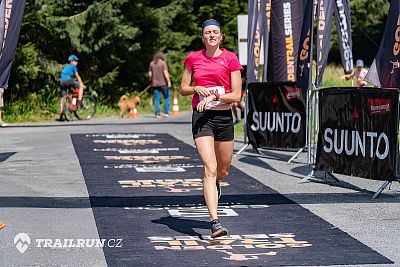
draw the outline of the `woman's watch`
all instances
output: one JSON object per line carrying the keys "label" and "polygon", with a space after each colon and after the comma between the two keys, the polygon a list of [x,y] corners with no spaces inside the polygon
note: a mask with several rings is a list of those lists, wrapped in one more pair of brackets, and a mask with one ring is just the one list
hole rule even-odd
{"label": "woman's watch", "polygon": [[215,101],[218,101],[220,97],[220,95],[217,90],[214,95],[216,96]]}

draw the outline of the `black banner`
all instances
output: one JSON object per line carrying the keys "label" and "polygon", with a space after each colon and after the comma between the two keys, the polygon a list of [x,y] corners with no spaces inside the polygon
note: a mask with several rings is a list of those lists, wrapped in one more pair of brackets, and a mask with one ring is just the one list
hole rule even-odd
{"label": "black banner", "polygon": [[335,12],[336,25],[338,36],[338,41],[340,49],[341,59],[345,74],[348,74],[352,72],[353,68],[352,42],[351,28],[350,5],[349,0],[335,0],[334,8]]}
{"label": "black banner", "polygon": [[299,50],[296,74],[296,80],[297,86],[303,89],[303,90],[307,90],[311,81],[310,70],[312,55],[312,42],[309,41],[313,39],[313,24],[316,8],[316,0],[307,0],[304,16],[300,39],[300,46]]}
{"label": "black banner", "polygon": [[376,56],[365,79],[379,87],[382,87],[386,88],[391,87],[400,88],[400,63],[399,59],[400,49],[400,1],[391,1],[386,27],[380,47]]}
{"label": "black banner", "polygon": [[331,35],[332,24],[333,6],[333,0],[318,0],[318,6],[317,11],[318,19],[317,42],[317,69],[316,86],[319,87],[322,85],[322,79],[327,63],[328,56],[329,52]]}
{"label": "black banner", "polygon": [[248,0],[248,30],[247,35],[248,45],[247,70],[247,78],[248,82],[256,82],[260,80],[260,58],[261,46],[262,18],[260,10],[261,10],[261,5],[260,0]]}
{"label": "black banner", "polygon": [[304,95],[305,91],[295,86],[293,82],[280,83],[276,82],[269,82],[265,83],[252,83],[248,84],[249,94],[249,110],[247,120],[247,131],[250,144],[255,147],[266,148],[297,149],[305,146],[306,137],[306,117]]}
{"label": "black banner", "polygon": [[18,42],[19,34],[24,11],[25,4],[25,0],[11,1],[13,0],[2,0],[0,6],[0,42],[1,46],[0,59],[0,88],[7,88],[13,60]]}
{"label": "black banner", "polygon": [[273,62],[274,66],[274,81],[278,82],[287,81],[295,81],[296,75],[296,65],[303,15],[303,1],[291,0],[272,0],[271,32],[272,42],[272,47],[274,58]]}
{"label": "black banner", "polygon": [[269,39],[271,20],[271,0],[261,0],[262,7],[263,27],[263,41],[264,57],[263,74],[262,81],[266,82],[268,80],[267,76],[268,72],[268,59],[269,43]]}
{"label": "black banner", "polygon": [[397,148],[398,118],[398,111],[399,95],[397,90],[342,88],[331,88],[320,90],[319,95],[319,127],[316,162],[316,169],[377,180],[390,180],[394,179]]}

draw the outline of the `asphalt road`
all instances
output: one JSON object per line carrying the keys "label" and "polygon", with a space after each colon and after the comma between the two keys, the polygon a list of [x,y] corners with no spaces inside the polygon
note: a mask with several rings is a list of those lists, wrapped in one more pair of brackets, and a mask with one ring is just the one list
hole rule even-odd
{"label": "asphalt road", "polygon": [[[39,248],[31,246],[23,253],[16,249],[14,239],[17,234],[24,233],[33,239],[98,239],[99,237],[84,178],[71,141],[71,133],[168,133],[188,144],[193,145],[190,129],[190,113],[185,113],[160,120],[147,116],[142,116],[136,119],[95,119],[88,121],[61,123],[13,124],[0,130],[0,220],[6,223],[7,227],[0,231],[0,266],[107,266],[102,248]],[[400,202],[399,183],[395,184],[378,199],[372,200],[371,196],[382,183],[353,177],[338,176],[345,182],[340,183],[332,182],[325,183],[315,182],[301,184],[297,183],[312,170],[306,164],[306,153],[302,153],[293,165],[285,163],[294,153],[278,151],[265,151],[265,157],[255,156],[250,149],[234,159],[233,165],[247,174],[299,204],[394,262],[391,266],[400,266]],[[235,144],[235,149],[239,149],[244,145],[240,137]]]}

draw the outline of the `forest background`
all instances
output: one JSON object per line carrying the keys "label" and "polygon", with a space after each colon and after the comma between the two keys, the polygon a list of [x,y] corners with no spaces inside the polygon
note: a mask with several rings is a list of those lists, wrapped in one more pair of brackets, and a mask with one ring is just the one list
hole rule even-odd
{"label": "forest background", "polygon": [[[59,89],[58,80],[62,68],[66,63],[69,54],[76,54],[79,58],[79,72],[88,88],[88,93],[95,95],[98,101],[100,115],[117,115],[117,105],[119,97],[123,94],[135,95],[144,89],[149,83],[147,74],[149,63],[156,52],[161,51],[167,54],[173,92],[178,92],[183,68],[183,60],[190,51],[201,49],[201,25],[204,20],[211,18],[217,19],[223,26],[223,31],[229,36],[223,46],[232,51],[237,51],[237,14],[247,14],[247,0],[176,0],[172,1],[162,0],[105,0],[101,1],[73,0],[27,0],[21,30],[19,42],[8,89],[5,94],[5,120],[11,122],[53,119],[57,116],[59,108]],[[350,0],[353,42],[353,59],[362,58],[367,65],[371,64],[376,53],[384,31],[390,0]],[[338,66],[340,57],[335,26],[334,25],[329,58],[331,65],[326,72],[324,86],[333,86],[343,84],[338,78],[344,73]],[[150,112],[151,106],[148,101],[142,101],[141,107],[144,112]],[[189,107],[187,101],[180,101],[181,108],[185,109]]]}

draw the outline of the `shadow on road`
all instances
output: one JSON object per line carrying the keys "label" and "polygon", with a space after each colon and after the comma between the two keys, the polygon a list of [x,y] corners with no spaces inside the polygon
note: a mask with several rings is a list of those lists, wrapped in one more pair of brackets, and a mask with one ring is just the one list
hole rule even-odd
{"label": "shadow on road", "polygon": [[18,152],[3,152],[1,153],[0,154],[0,162],[4,162],[5,161],[12,156]]}
{"label": "shadow on road", "polygon": [[[204,205],[204,199],[201,194],[196,196],[173,197],[167,196],[139,197],[106,197],[108,196],[97,197],[0,197],[0,208],[54,208],[67,209],[74,208],[78,209],[83,208],[110,207],[123,208],[128,207],[137,208],[135,207],[168,206],[176,205],[185,207],[189,202],[195,205]],[[371,199],[372,193],[357,192],[355,193],[291,193],[282,195],[278,193],[262,194],[223,195],[220,202],[221,205],[234,205],[238,203],[245,205],[283,205],[304,204],[327,204],[350,203],[400,203],[400,194],[383,194],[377,199]],[[391,190],[392,193],[396,191]]]}
{"label": "shadow on road", "polygon": [[152,223],[165,225],[170,229],[188,236],[195,236],[202,237],[202,234],[198,233],[193,229],[210,229],[210,223],[205,221],[192,220],[188,219],[179,218],[168,216],[155,220],[152,220]]}

